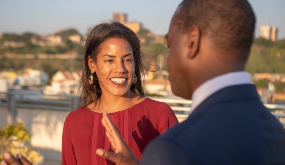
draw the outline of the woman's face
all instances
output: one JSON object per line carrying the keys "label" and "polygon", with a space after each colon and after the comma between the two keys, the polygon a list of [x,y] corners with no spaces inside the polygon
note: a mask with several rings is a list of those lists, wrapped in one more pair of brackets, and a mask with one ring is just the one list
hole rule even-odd
{"label": "woman's face", "polygon": [[89,67],[92,72],[96,72],[100,85],[103,96],[106,92],[116,96],[124,96],[130,92],[130,88],[133,82],[133,78],[135,73],[135,66],[133,54],[133,51],[129,43],[124,39],[116,38],[112,38],[105,41],[101,44],[101,51],[97,57],[97,61],[95,62],[89,59]]}

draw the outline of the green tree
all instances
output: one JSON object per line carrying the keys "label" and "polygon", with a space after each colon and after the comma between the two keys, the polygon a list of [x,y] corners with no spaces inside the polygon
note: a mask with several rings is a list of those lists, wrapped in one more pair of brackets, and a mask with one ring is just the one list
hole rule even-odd
{"label": "green tree", "polygon": [[276,93],[277,92],[285,92],[285,83],[283,82],[275,82],[274,85]]}
{"label": "green tree", "polygon": [[268,86],[268,82],[266,83],[267,82],[263,79],[260,79],[257,81],[252,82],[257,86],[255,87],[262,88],[266,88]]}
{"label": "green tree", "polygon": [[36,37],[38,40],[40,37],[40,36],[36,34],[28,32],[25,33],[20,36],[21,40],[21,41],[26,42],[30,42],[30,41],[32,37]]}
{"label": "green tree", "polygon": [[58,33],[56,33],[62,37],[64,41],[66,41],[70,35],[79,34],[80,36],[80,33],[75,29],[69,29],[62,31]]}
{"label": "green tree", "polygon": [[73,42],[68,39],[65,41],[65,43],[67,50],[71,50],[74,46]]}

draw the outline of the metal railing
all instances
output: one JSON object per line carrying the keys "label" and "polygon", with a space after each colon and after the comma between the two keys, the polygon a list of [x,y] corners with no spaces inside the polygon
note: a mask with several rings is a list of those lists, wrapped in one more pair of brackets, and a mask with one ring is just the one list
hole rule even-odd
{"label": "metal railing", "polygon": [[[78,106],[78,96],[74,95],[52,95],[36,94],[33,92],[22,92],[10,91],[6,93],[0,93],[0,107],[8,107],[12,117],[13,123],[16,119],[17,112],[17,108],[30,108],[54,110],[65,111],[74,111]],[[172,109],[175,113],[177,117],[180,122],[186,119],[191,109],[192,101],[188,100],[180,99],[176,99],[154,98],[150,98],[158,101],[167,103]],[[279,121],[285,126],[285,104],[264,104]]]}

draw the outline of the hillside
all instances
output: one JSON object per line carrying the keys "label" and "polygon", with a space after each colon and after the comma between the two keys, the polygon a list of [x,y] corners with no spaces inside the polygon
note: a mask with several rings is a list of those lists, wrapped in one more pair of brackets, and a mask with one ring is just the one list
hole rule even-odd
{"label": "hillside", "polygon": [[274,42],[267,40],[263,38],[259,38],[255,40],[253,44],[248,62],[246,66],[246,70],[251,73],[265,73],[263,72],[272,73],[285,73],[285,40],[281,40]]}
{"label": "hillside", "polygon": [[[8,59],[4,57],[6,53],[23,54],[41,54],[39,53],[47,54],[68,53],[73,51],[79,54],[83,54],[84,49],[83,45],[72,42],[68,39],[68,36],[78,34],[81,36],[75,29],[69,29],[56,33],[63,38],[63,45],[48,46],[34,45],[29,41],[33,38],[39,39],[40,35],[29,33],[25,33],[21,35],[11,34],[4,34],[0,40],[0,56],[2,56],[0,64],[0,69],[7,69],[12,68],[16,70],[23,69],[28,67],[43,70],[51,75],[58,70],[68,70],[70,67],[69,60],[51,60],[36,59],[32,60],[28,59]],[[246,70],[251,73],[262,73],[266,72],[271,73],[285,73],[285,39],[274,42],[261,38],[254,39],[254,41],[248,62],[246,66]],[[164,57],[163,66],[159,67],[166,71],[166,61],[165,61],[168,51],[163,35],[156,35],[147,29],[143,29],[137,33],[141,41],[141,45],[148,70],[151,62],[157,64],[162,62],[157,59],[159,55]],[[23,43],[23,45],[19,45],[14,47],[2,45],[6,41],[18,43]],[[74,69],[79,72],[82,60],[77,59],[74,63]]]}

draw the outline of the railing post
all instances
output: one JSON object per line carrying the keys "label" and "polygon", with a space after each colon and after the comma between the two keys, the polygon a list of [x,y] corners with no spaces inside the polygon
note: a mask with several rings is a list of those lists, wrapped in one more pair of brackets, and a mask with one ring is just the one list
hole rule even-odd
{"label": "railing post", "polygon": [[70,105],[71,103],[70,107],[71,109],[70,110],[71,112],[74,111],[74,106],[75,102],[74,101],[74,97],[72,95],[70,99]]}
{"label": "railing post", "polygon": [[10,92],[6,93],[8,94],[8,106],[11,116],[11,123],[12,121],[11,125],[12,124],[16,122],[17,113],[16,106],[15,94]]}

